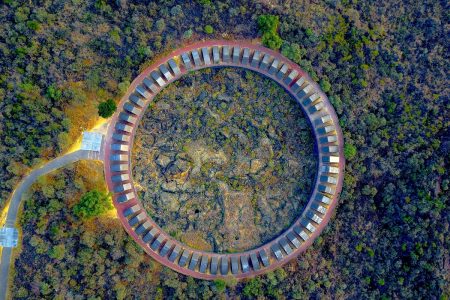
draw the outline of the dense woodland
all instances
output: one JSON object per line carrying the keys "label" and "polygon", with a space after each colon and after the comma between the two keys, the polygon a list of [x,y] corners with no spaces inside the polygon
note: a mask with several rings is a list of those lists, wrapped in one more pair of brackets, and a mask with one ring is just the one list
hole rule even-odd
{"label": "dense woodland", "polygon": [[[111,98],[117,102],[134,77],[157,56],[185,43],[209,38],[252,39],[263,37],[265,42],[298,63],[318,81],[336,109],[345,137],[347,162],[344,188],[334,216],[325,231],[310,249],[282,269],[264,276],[238,283],[231,281],[206,282],[185,277],[155,263],[136,246],[109,214],[83,221],[73,215],[72,206],[89,190],[105,185],[71,168],[38,182],[26,203],[22,220],[24,241],[23,251],[16,262],[13,296],[17,298],[125,298],[217,298],[320,299],[389,299],[408,298],[447,299],[450,294],[450,212],[448,163],[450,144],[449,136],[448,43],[448,3],[444,1],[260,1],[159,1],[155,2],[118,0],[73,1],[25,1],[3,0],[0,6],[0,200],[0,207],[4,206],[13,188],[27,170],[65,151],[81,132],[96,123],[98,103]],[[258,28],[258,17],[266,14],[278,16],[279,22],[277,29]]]}

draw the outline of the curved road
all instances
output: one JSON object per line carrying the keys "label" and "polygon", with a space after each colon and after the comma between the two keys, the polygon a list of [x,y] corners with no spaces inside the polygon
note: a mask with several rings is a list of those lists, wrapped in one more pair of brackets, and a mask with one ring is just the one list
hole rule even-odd
{"label": "curved road", "polygon": [[[87,150],[78,150],[59,157],[49,162],[40,168],[34,170],[25,177],[19,185],[13,192],[10,203],[4,227],[14,227],[17,217],[23,194],[27,191],[37,178],[71,163],[81,160],[99,159],[98,154]],[[13,248],[3,248],[0,261],[0,300],[6,299],[8,284],[8,278]]]}

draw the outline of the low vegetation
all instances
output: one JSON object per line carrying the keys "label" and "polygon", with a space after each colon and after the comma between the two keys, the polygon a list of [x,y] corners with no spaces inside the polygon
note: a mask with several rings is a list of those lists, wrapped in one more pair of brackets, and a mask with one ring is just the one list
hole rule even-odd
{"label": "low vegetation", "polygon": [[274,15],[262,15],[258,17],[258,24],[259,28],[262,33],[262,41],[264,45],[274,50],[276,50],[280,48],[282,44],[282,40],[277,31],[279,24],[279,17]]}
{"label": "low vegetation", "polygon": [[98,112],[99,116],[104,117],[102,118],[107,118],[113,115],[117,108],[117,106],[112,98],[107,100],[102,102],[101,101],[98,107]]}
{"label": "low vegetation", "polygon": [[132,165],[134,179],[137,183],[140,199],[147,211],[163,229],[196,249],[219,252],[234,252],[252,249],[271,240],[292,224],[307,203],[316,173],[316,162],[312,132],[298,104],[277,84],[253,72],[230,68],[218,69],[209,69],[187,75],[161,92],[153,101],[152,106],[144,115],[136,134]]}

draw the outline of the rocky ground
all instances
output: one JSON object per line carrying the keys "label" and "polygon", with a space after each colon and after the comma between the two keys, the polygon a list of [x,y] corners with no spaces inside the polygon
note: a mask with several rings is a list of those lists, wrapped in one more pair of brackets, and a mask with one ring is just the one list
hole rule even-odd
{"label": "rocky ground", "polygon": [[311,130],[299,107],[287,93],[273,82],[252,72],[230,68],[220,69],[209,69],[190,74],[166,88],[149,108],[143,118],[137,132],[133,152],[133,174],[140,198],[149,213],[161,227],[178,239],[197,249],[219,252],[230,252],[248,250],[272,239],[289,226],[300,213],[307,202],[316,171],[316,160],[314,156],[314,144]]}

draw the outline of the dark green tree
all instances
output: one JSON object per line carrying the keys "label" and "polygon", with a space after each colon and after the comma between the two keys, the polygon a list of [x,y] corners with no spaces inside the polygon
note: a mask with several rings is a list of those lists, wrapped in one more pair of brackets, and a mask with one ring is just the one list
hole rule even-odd
{"label": "dark green tree", "polygon": [[264,294],[262,288],[263,287],[262,284],[261,280],[258,278],[253,278],[246,284],[243,290],[243,295],[248,298],[256,298],[259,296],[265,295]]}
{"label": "dark green tree", "polygon": [[98,107],[98,113],[101,117],[106,118],[107,118],[113,115],[113,114],[117,108],[116,104],[115,103],[112,99],[108,99],[108,100],[101,102]]}

